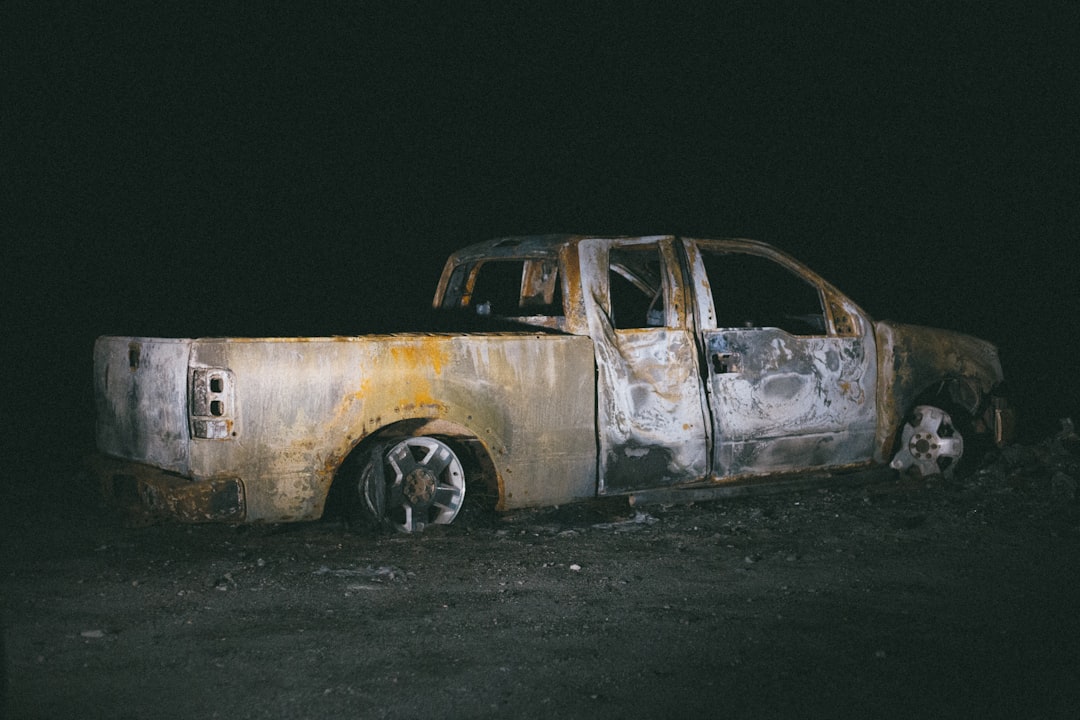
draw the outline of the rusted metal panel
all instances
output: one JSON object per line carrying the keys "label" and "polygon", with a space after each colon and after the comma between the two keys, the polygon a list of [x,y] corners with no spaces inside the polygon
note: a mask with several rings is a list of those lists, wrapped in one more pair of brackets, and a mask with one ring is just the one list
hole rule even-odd
{"label": "rusted metal panel", "polygon": [[767,478],[747,477],[721,483],[702,483],[671,488],[648,489],[636,491],[629,496],[629,502],[632,506],[665,503],[687,503],[732,498],[786,493],[828,487],[850,487],[865,484],[881,482],[894,476],[888,467],[875,466],[864,469],[854,469],[850,472],[795,472],[778,474]]}
{"label": "rusted metal panel", "polygon": [[620,491],[647,485],[666,485],[700,478],[708,472],[706,416],[702,406],[700,382],[695,373],[696,348],[691,333],[672,329],[619,330],[597,343],[600,430],[601,434],[601,492]]}
{"label": "rusted metal panel", "polygon": [[563,243],[559,249],[560,267],[562,275],[562,290],[565,318],[565,331],[574,334],[587,336],[589,332],[589,324],[583,287],[581,279],[581,264],[580,255],[577,243]]}
{"label": "rusted metal panel", "polygon": [[[876,427],[876,348],[868,316],[819,276],[790,257],[766,245],[750,241],[684,239],[683,243],[694,278],[686,284],[692,288],[707,370],[714,427],[712,476],[719,480],[813,468],[856,465],[871,460]],[[817,327],[800,336],[776,327],[719,328],[723,309],[715,304],[732,301],[752,306],[768,299],[760,297],[732,297],[733,289],[723,285],[724,277],[709,278],[704,259],[705,253],[712,253],[721,267],[726,258],[748,256],[759,258],[803,291],[817,314]]]}
{"label": "rusted metal panel", "polygon": [[[318,518],[336,469],[353,447],[374,431],[406,421],[425,421],[434,433],[445,427],[465,428],[486,448],[497,470],[502,508],[561,502],[595,495],[596,469],[593,352],[587,337],[528,334],[402,335],[329,338],[215,339],[176,342],[169,361],[144,364],[139,384],[102,383],[100,400],[109,418],[126,416],[106,409],[122,403],[135,386],[139,397],[168,398],[169,447],[185,460],[168,464],[168,469],[191,477],[181,499],[175,486],[168,494],[180,515],[190,519],[213,510],[198,504],[215,502],[215,484],[223,478],[240,478],[246,521],[282,521]],[[187,382],[189,360],[192,378],[211,372],[229,376],[232,407],[225,408],[230,432],[202,439],[186,432]],[[106,433],[103,452],[163,468],[155,439],[144,436],[158,429],[144,425],[128,427],[116,442]],[[126,348],[130,339],[113,338],[100,341],[101,348]],[[159,411],[140,406],[127,415],[156,418]],[[141,482],[143,488],[160,484]]]}
{"label": "rusted metal panel", "polygon": [[[997,349],[989,342],[957,332],[878,320],[875,329],[881,360],[878,388],[879,420],[877,439],[879,461],[885,462],[892,452],[894,439],[903,421],[903,416],[914,404],[917,398],[937,388],[949,391],[949,398],[970,413],[977,413],[981,400],[1003,382],[1004,377]],[[996,422],[1006,426],[1009,413],[1004,411]]]}
{"label": "rusted metal panel", "polygon": [[102,337],[96,341],[94,351],[97,444],[101,451],[113,456],[148,463],[169,471],[184,474],[188,472],[187,362],[192,340],[128,337]]}
{"label": "rusted metal panel", "polygon": [[868,461],[872,455],[876,421],[874,398],[876,366],[872,343],[865,344],[862,338],[798,337],[773,328],[706,332],[709,357],[716,359],[710,370],[716,437],[714,476],[719,477],[791,471],[795,469],[835,466]]}
{"label": "rusted metal panel", "polygon": [[166,472],[147,464],[123,461],[97,454],[90,459],[92,468],[100,479],[104,496],[129,512],[131,522],[139,524],[159,518],[169,518],[191,523],[224,521],[237,522],[244,520],[244,488],[239,479],[222,477],[202,482],[193,482],[188,478]]}
{"label": "rusted metal panel", "polygon": [[[667,485],[699,479],[708,473],[708,426],[697,362],[697,349],[693,335],[687,328],[687,320],[681,296],[681,281],[670,236],[619,240],[585,239],[579,245],[584,307],[597,364],[597,428],[601,450],[599,492],[605,493],[652,485]],[[609,283],[610,247],[655,247],[662,262],[664,303],[663,327],[616,329],[613,317]]]}
{"label": "rusted metal panel", "polygon": [[595,493],[595,462],[592,349],[587,339],[568,336],[525,334],[486,335],[414,335],[331,338],[197,341],[193,347],[192,365],[228,368],[235,378],[237,402],[236,436],[225,441],[193,440],[191,450],[192,475],[200,479],[225,474],[241,477],[247,486],[248,519],[297,519],[318,517],[336,467],[356,444],[378,429],[412,419],[440,420],[471,430],[492,456],[500,476],[504,508],[588,497]]}

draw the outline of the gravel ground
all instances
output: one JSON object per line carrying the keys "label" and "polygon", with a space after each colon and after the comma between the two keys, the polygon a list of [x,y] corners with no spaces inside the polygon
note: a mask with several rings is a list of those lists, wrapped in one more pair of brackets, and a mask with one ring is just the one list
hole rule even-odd
{"label": "gravel ground", "polygon": [[1080,455],[1075,437],[1063,432],[1040,443],[1006,448],[968,478],[924,483],[894,479],[876,484],[686,505],[631,507],[619,500],[496,515],[466,507],[456,523],[415,536],[350,534],[337,521],[257,527],[159,525],[129,528],[101,504],[76,462],[64,458],[11,470],[4,485],[0,581],[6,652],[6,718],[391,718],[928,717],[1080,718]]}

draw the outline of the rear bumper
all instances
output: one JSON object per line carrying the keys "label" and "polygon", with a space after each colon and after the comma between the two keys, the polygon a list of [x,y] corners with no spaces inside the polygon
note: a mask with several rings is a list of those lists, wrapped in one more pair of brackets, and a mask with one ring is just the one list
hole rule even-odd
{"label": "rear bumper", "polygon": [[237,478],[227,477],[204,480],[196,480],[166,472],[152,466],[98,454],[88,458],[87,465],[97,477],[106,500],[145,519],[168,518],[190,523],[211,522],[243,522],[245,515],[245,499],[243,483]]}

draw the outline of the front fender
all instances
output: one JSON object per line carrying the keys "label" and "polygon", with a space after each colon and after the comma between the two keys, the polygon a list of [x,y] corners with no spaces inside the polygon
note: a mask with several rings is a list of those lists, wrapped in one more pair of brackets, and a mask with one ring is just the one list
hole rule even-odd
{"label": "front fender", "polygon": [[894,441],[905,414],[919,398],[935,387],[948,388],[951,399],[973,416],[978,413],[985,397],[1003,382],[1004,377],[997,348],[987,341],[957,332],[879,320],[875,325],[875,334],[878,347],[879,368],[877,445],[880,455],[877,460],[883,462],[892,454]]}

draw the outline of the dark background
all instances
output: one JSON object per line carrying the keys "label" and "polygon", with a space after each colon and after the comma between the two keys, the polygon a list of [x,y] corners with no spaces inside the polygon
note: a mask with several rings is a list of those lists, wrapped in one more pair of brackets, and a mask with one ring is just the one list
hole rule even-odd
{"label": "dark background", "polygon": [[369,318],[393,318],[428,300],[449,250],[499,235],[545,232],[751,236],[787,249],[838,285],[875,316],[962,330],[998,343],[1029,438],[1053,429],[1059,416],[1080,416],[1077,270],[1080,211],[1078,151],[1080,4],[1048,1],[1023,9],[911,6],[837,12],[784,4],[764,11],[755,4],[572,4],[576,9],[467,8],[401,2],[351,4],[343,8],[162,10],[154,4],[84,6],[3,4],[2,198],[5,443],[18,452],[91,446],[91,347],[96,335],[345,334],[361,331]]}

